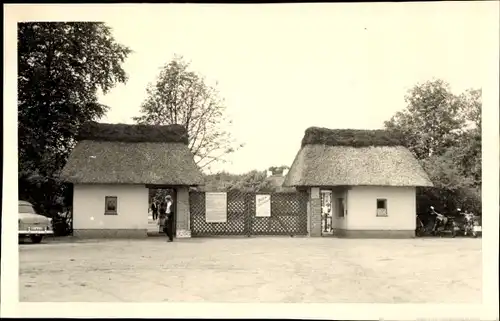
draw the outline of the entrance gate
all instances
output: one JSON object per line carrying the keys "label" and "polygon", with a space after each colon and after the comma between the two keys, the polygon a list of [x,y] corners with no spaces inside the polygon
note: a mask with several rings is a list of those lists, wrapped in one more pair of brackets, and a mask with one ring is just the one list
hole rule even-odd
{"label": "entrance gate", "polygon": [[253,193],[233,191],[227,192],[227,221],[214,223],[206,221],[205,201],[205,192],[191,192],[190,195],[191,236],[243,235],[241,236],[264,235],[307,235],[307,210],[308,194],[303,192],[285,193],[270,193],[270,203],[271,211],[270,216],[264,217],[260,217],[256,216],[256,196],[260,193]]}

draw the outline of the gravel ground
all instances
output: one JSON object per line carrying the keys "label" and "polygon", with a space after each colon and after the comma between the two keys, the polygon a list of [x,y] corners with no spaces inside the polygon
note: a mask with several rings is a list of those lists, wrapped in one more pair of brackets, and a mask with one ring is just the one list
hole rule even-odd
{"label": "gravel ground", "polygon": [[224,302],[363,303],[481,303],[482,289],[481,239],[455,238],[429,238],[398,240],[315,238],[206,238],[181,239],[168,244],[163,236],[141,240],[115,240],[68,242],[47,241],[43,244],[20,244],[20,301],[85,302],[157,302],[161,301]]}

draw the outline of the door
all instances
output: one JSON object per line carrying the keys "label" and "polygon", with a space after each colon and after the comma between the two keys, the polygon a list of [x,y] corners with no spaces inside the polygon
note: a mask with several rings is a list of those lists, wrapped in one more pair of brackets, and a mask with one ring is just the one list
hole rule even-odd
{"label": "door", "polygon": [[148,212],[148,234],[153,236],[160,235],[164,234],[162,227],[160,224],[160,210],[161,204],[165,202],[166,195],[170,195],[172,198],[172,209],[174,214],[173,217],[173,232],[174,238],[176,234],[177,216],[177,189],[173,187],[169,186],[157,185],[146,185],[149,190],[149,206],[148,211],[151,207],[151,203],[154,202],[158,205],[158,219],[154,221]]}
{"label": "door", "polygon": [[322,219],[322,226],[321,224],[322,235],[333,235],[333,225],[332,227],[333,219],[332,198],[333,194],[331,190],[321,190],[320,193],[321,203],[322,215],[321,213]]}

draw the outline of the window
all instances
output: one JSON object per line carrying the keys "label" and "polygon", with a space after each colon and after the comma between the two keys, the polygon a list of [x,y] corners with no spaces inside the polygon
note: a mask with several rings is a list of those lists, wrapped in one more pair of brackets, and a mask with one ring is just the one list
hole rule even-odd
{"label": "window", "polygon": [[19,213],[23,213],[36,214],[32,206],[27,204],[20,204],[18,207],[18,211]]}
{"label": "window", "polygon": [[336,201],[337,207],[337,216],[340,217],[344,217],[345,215],[344,199],[342,198],[337,198],[337,203]]}
{"label": "window", "polygon": [[387,200],[385,199],[377,199],[377,216],[384,217],[384,216],[388,216],[387,211]]}
{"label": "window", "polygon": [[105,199],[105,215],[117,215],[117,197],[115,196],[106,196]]}

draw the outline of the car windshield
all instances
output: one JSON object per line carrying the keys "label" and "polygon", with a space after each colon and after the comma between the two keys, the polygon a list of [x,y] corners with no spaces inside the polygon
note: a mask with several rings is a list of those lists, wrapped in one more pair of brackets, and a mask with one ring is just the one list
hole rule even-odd
{"label": "car windshield", "polygon": [[23,213],[36,214],[32,206],[30,205],[26,205],[22,204],[24,205],[19,205],[19,213]]}

